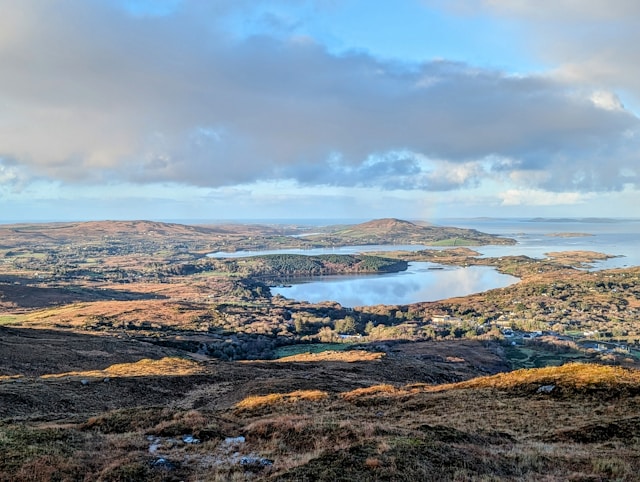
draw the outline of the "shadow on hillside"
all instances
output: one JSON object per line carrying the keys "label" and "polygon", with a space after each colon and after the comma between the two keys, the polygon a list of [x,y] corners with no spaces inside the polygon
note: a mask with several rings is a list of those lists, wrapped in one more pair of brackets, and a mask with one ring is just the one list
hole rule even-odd
{"label": "shadow on hillside", "polygon": [[6,327],[0,326],[0,375],[40,376],[45,374],[62,373],[71,371],[100,370],[115,364],[135,362],[143,358],[157,359],[176,354],[175,351],[149,344],[144,344],[111,336],[110,337],[54,330]]}
{"label": "shadow on hillside", "polygon": [[[315,370],[324,373],[334,370],[341,373],[345,381],[350,381],[352,385],[372,383],[447,383],[461,381],[480,376],[493,374],[510,370],[509,366],[500,351],[498,343],[475,340],[457,340],[455,341],[423,341],[411,342],[393,341],[361,343],[354,344],[344,351],[327,351],[311,354],[315,344],[299,345],[299,354],[277,359],[244,361],[240,363],[273,370],[294,371],[311,373]],[[370,356],[376,353],[384,354],[378,358]]]}
{"label": "shadow on hillside", "polygon": [[109,289],[99,289],[80,287],[67,287],[63,288],[30,286],[15,283],[9,284],[0,283],[0,303],[12,304],[19,308],[29,308],[33,309],[44,308],[78,302],[103,301],[111,300],[124,301],[156,299],[167,299],[164,295],[141,293],[132,291]]}
{"label": "shadow on hillside", "polygon": [[41,280],[36,277],[30,277],[26,276],[16,275],[2,274],[4,275],[0,275],[0,284],[10,284],[33,285],[37,285]]}

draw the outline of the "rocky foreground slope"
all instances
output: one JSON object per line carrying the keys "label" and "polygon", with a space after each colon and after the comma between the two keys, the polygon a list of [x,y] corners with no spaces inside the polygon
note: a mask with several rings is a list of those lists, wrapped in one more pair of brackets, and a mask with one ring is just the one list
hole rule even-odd
{"label": "rocky foreground slope", "polygon": [[[633,480],[640,467],[640,371],[600,365],[578,364],[502,373],[507,367],[498,343],[469,341],[371,345],[364,350],[295,356],[273,361],[219,362],[186,357],[173,350],[123,340],[19,329],[3,329],[4,376],[0,377],[0,481],[52,480],[168,481],[189,480],[353,480]],[[31,359],[23,354],[29,343],[42,348],[43,356]]]}

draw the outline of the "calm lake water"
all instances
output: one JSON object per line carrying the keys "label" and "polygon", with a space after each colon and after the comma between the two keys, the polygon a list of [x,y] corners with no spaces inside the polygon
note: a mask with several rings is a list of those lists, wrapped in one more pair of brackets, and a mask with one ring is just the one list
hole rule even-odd
{"label": "calm lake water", "polygon": [[[445,267],[431,263],[410,263],[408,271],[379,275],[343,276],[331,276],[302,281],[288,287],[272,288],[271,292],[293,299],[314,302],[332,300],[348,307],[381,304],[406,304],[423,301],[432,301],[458,296],[463,296],[509,285],[518,282],[516,278],[498,273],[495,269],[488,267],[469,267],[465,268]],[[534,258],[544,258],[547,252],[582,250],[594,251],[619,256],[608,260],[595,263],[591,269],[596,270],[640,265],[640,220],[620,220],[604,222],[562,221],[533,221],[522,219],[448,219],[440,220],[436,224],[474,229],[516,239],[519,244],[512,246],[490,246],[472,247],[483,256],[496,257],[511,255],[524,255]],[[426,246],[378,246],[356,246],[328,249],[257,251],[253,252],[213,253],[213,257],[243,257],[269,253],[318,254],[351,254],[365,251],[420,250]],[[590,234],[583,237],[556,237],[549,234],[568,232]]]}
{"label": "calm lake water", "polygon": [[333,276],[321,277],[284,287],[271,288],[272,295],[279,294],[287,298],[312,302],[319,302],[328,300],[335,301],[346,307],[392,304],[402,305],[424,301],[433,301],[458,296],[463,296],[517,283],[517,278],[499,273],[494,268],[477,266],[464,268],[448,267],[426,262],[411,262],[407,271],[378,275],[344,276]]}

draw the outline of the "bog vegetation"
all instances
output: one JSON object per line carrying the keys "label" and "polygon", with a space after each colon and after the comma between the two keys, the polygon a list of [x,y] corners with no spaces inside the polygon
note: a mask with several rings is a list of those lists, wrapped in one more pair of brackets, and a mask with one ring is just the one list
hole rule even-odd
{"label": "bog vegetation", "polygon": [[[585,265],[607,255],[586,252],[552,253],[543,261],[524,257],[483,258],[461,245],[512,242],[474,231],[421,225],[390,219],[350,226],[333,226],[311,234],[296,226],[190,226],[145,222],[119,222],[0,226],[0,481],[254,480],[632,480],[639,471],[640,378],[637,372],[640,335],[640,268],[599,271],[584,270]],[[346,308],[334,302],[306,303],[271,295],[270,286],[309,276],[400,271],[413,259],[458,265],[488,265],[522,279],[516,285],[463,298],[400,306],[386,305]],[[274,255],[221,259],[206,256],[209,252],[364,244],[436,244],[452,248],[351,255]]]}

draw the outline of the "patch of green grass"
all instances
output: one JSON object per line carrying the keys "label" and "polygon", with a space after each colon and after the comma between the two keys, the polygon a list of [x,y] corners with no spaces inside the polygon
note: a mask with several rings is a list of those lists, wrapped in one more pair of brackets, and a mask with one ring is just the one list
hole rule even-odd
{"label": "patch of green grass", "polygon": [[431,246],[475,246],[481,244],[474,240],[463,238],[449,238],[451,239],[446,239],[432,242],[427,244]]}
{"label": "patch of green grass", "polygon": [[541,368],[551,366],[559,366],[569,362],[583,361],[587,361],[589,357],[585,356],[583,353],[577,352],[558,353],[545,350],[541,348],[533,346],[507,346],[505,349],[505,355],[511,364],[513,369],[532,368]]}
{"label": "patch of green grass", "polygon": [[525,351],[515,346],[509,346],[505,348],[505,354],[509,360],[513,362],[513,361],[526,360],[529,358],[529,354],[523,352]]}
{"label": "patch of green grass", "polygon": [[565,335],[573,337],[580,336],[582,336],[583,331],[581,330],[568,330],[564,332]]}
{"label": "patch of green grass", "polygon": [[217,271],[204,271],[194,275],[194,278],[210,278],[215,277],[222,278],[226,278],[241,277],[237,273]]}
{"label": "patch of green grass", "polygon": [[46,253],[27,251],[18,252],[14,250],[13,253],[13,257],[17,259],[21,259],[28,260],[32,259],[39,260],[43,260],[47,257]]}
{"label": "patch of green grass", "polygon": [[0,315],[0,325],[9,325],[23,321],[26,318],[25,315]]}

